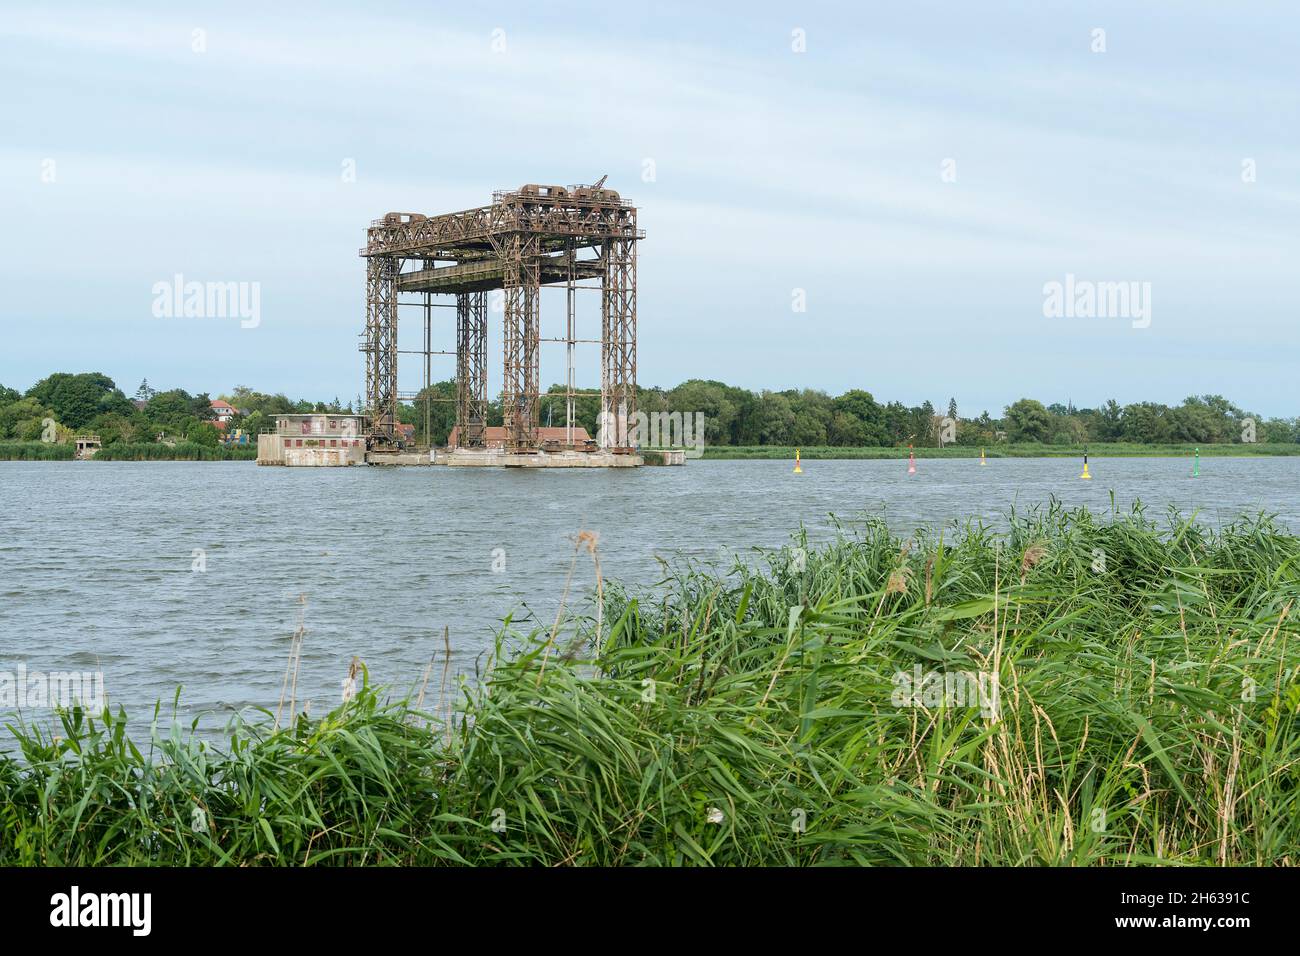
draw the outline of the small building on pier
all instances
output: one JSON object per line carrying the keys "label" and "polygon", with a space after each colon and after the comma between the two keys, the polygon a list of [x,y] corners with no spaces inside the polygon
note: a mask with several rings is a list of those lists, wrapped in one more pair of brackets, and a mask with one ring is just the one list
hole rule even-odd
{"label": "small building on pier", "polygon": [[361,415],[340,413],[278,414],[274,431],[258,435],[258,464],[296,466],[343,466],[366,463],[365,417]]}
{"label": "small building on pier", "polygon": [[101,439],[96,435],[83,435],[74,437],[75,455],[76,460],[88,460],[94,457],[102,448]]}

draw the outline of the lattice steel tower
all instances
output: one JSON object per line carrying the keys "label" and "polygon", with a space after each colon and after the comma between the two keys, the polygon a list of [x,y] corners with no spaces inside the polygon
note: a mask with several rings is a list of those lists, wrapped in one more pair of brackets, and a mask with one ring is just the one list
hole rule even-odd
{"label": "lattice steel tower", "polygon": [[[572,288],[581,280],[599,279],[601,308],[601,444],[617,454],[633,451],[629,428],[636,411],[636,242],[645,236],[637,227],[637,209],[602,183],[591,186],[524,186],[517,190],[494,193],[492,205],[450,214],[389,213],[370,225],[361,255],[367,259],[366,329],[361,347],[366,355],[367,402],[372,448],[394,447],[397,440],[397,337],[399,293],[423,294],[427,317],[431,297],[439,293],[456,296],[456,419],[462,448],[484,446],[487,405],[487,291],[503,289],[504,334],[502,396],[507,452],[531,452],[538,449],[540,288],[552,284],[569,287],[566,343],[571,363],[574,340]],[[568,407],[572,409],[572,374],[568,375]],[[425,338],[426,386],[430,346]]]}

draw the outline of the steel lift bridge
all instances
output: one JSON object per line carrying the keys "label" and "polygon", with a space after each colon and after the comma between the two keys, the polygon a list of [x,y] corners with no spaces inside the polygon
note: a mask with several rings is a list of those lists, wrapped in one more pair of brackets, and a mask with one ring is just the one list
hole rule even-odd
{"label": "steel lift bridge", "polygon": [[[430,356],[436,354],[429,345],[432,307],[456,309],[456,420],[461,448],[484,447],[487,405],[487,292],[503,289],[504,334],[502,396],[507,453],[538,452],[540,287],[546,285],[567,287],[567,336],[550,340],[568,344],[567,423],[574,424],[574,344],[583,341],[575,338],[575,291],[598,288],[601,302],[601,449],[617,454],[634,452],[628,430],[636,410],[636,242],[645,236],[637,227],[637,209],[604,184],[604,177],[594,185],[564,186],[526,185],[516,190],[495,192],[491,206],[438,215],[391,212],[371,224],[361,254],[366,260],[366,325],[360,348],[366,354],[366,400],[372,450],[398,449],[397,406],[407,396],[398,392],[398,305],[424,308],[424,348],[404,353],[424,355],[424,387],[430,385]],[[434,305],[433,296],[455,296],[454,304]],[[400,294],[415,294],[418,301],[399,301]]]}

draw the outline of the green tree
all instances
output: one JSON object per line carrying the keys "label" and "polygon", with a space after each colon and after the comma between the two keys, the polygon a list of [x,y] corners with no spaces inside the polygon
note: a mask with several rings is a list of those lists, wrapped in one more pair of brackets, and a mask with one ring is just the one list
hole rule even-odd
{"label": "green tree", "polygon": [[806,406],[795,412],[795,420],[791,435],[791,444],[804,447],[825,445],[827,441],[827,426],[812,408]]}
{"label": "green tree", "polygon": [[817,390],[806,389],[802,390],[787,390],[781,394],[788,398],[795,417],[795,422],[790,441],[799,446],[824,445],[829,441],[829,432],[834,413],[831,398],[825,393]]}
{"label": "green tree", "polygon": [[867,427],[862,421],[852,414],[842,411],[834,412],[828,435],[828,440],[831,445],[839,447],[860,447],[875,443],[869,441]]}
{"label": "green tree", "polygon": [[1086,444],[1089,438],[1089,434],[1084,419],[1077,415],[1068,415],[1066,416],[1056,416],[1052,423],[1053,429],[1051,437],[1051,443],[1059,445],[1077,445]]}
{"label": "green tree", "polygon": [[1181,406],[1170,410],[1168,416],[1172,440],[1205,443],[1231,441],[1240,432],[1237,422],[1245,413],[1220,395],[1189,396]]}
{"label": "green tree", "polygon": [[21,441],[33,441],[40,440],[44,428],[43,423],[46,418],[57,418],[53,411],[32,398],[24,397],[0,407],[0,438]]}
{"label": "green tree", "polygon": [[1150,402],[1141,402],[1125,406],[1123,413],[1123,440],[1138,443],[1165,443],[1172,440],[1172,432],[1169,416],[1169,408],[1163,404]]}
{"label": "green tree", "polygon": [[144,410],[150,420],[174,427],[182,420],[193,415],[195,397],[182,389],[171,389],[155,393],[148,402]]}
{"label": "green tree", "polygon": [[27,395],[54,411],[59,422],[74,430],[84,429],[99,414],[109,412],[129,414],[134,408],[109,377],[101,373],[53,373],[28,390]]}
{"label": "green tree", "polygon": [[131,443],[137,441],[137,427],[133,418],[118,412],[110,412],[98,416],[91,422],[89,430],[100,437],[103,446],[118,443]]}
{"label": "green tree", "polygon": [[[835,417],[832,421],[831,440],[833,444],[882,446],[890,444],[886,431],[883,410],[869,391],[854,389],[846,392],[832,401],[832,407]],[[842,415],[848,416],[859,424],[851,426],[846,423],[836,426],[835,421]],[[859,437],[853,441],[838,441],[836,435],[846,435],[850,430]]]}
{"label": "green tree", "polygon": [[219,444],[221,435],[217,428],[211,422],[203,421],[197,421],[185,431],[185,440],[206,447],[215,447]]}
{"label": "green tree", "polygon": [[1300,438],[1300,419],[1273,418],[1264,423],[1260,428],[1258,434],[1259,440],[1272,443],[1296,443]]}
{"label": "green tree", "polygon": [[1046,442],[1051,435],[1053,425],[1052,417],[1046,408],[1038,401],[1024,398],[1007,407],[1005,411],[1008,439],[1012,442]]}
{"label": "green tree", "polygon": [[1123,409],[1114,398],[1108,400],[1097,413],[1093,437],[1097,440],[1110,442],[1122,440],[1123,434]]}
{"label": "green tree", "polygon": [[927,400],[919,406],[913,407],[909,413],[910,420],[909,433],[914,436],[912,443],[917,446],[936,446],[938,437],[936,427],[937,423],[933,404]]}
{"label": "green tree", "polygon": [[656,387],[650,388],[638,387],[637,409],[647,413],[669,411],[668,394],[661,388]]}
{"label": "green tree", "polygon": [[895,401],[889,403],[882,408],[882,416],[886,440],[885,444],[894,445],[905,444],[916,439],[912,432],[913,421],[910,411],[900,402]]}
{"label": "green tree", "polygon": [[[398,422],[416,425],[414,440],[417,444],[429,444],[442,445],[446,443],[450,430],[455,424],[455,404],[456,386],[452,379],[432,384],[427,391],[431,400],[429,404],[429,425],[430,433],[426,434],[425,390],[421,389],[410,403],[400,403],[398,409]],[[338,407],[331,407],[327,411],[343,412]]]}
{"label": "green tree", "polygon": [[795,413],[790,401],[785,395],[764,391],[760,397],[760,422],[759,439],[760,443],[770,445],[790,445],[794,443]]}
{"label": "green tree", "polygon": [[737,412],[736,405],[728,398],[728,387],[720,382],[694,379],[683,383],[670,391],[668,396],[670,411],[691,414],[702,412],[705,416],[705,435],[707,444],[723,445],[732,443],[732,429]]}
{"label": "green tree", "polygon": [[276,415],[294,413],[298,405],[279,392],[274,395],[258,392],[246,386],[240,385],[228,394],[218,396],[243,413],[261,412],[266,418],[272,418]]}
{"label": "green tree", "polygon": [[246,416],[236,415],[228,426],[228,430],[241,429],[250,436],[250,442],[256,441],[256,436],[265,428],[271,428],[274,424],[274,419],[266,416],[260,411],[254,411]]}

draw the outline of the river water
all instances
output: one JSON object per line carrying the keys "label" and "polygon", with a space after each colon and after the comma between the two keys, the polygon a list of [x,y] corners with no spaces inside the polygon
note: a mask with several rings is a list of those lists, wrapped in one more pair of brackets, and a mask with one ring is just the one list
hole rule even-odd
{"label": "river water", "polygon": [[[290,469],[235,462],[0,462],[0,673],[99,670],[112,705],[146,722],[156,700],[168,705],[182,684],[182,710],[212,730],[240,710],[277,707],[294,630],[305,625],[297,696],[317,713],[336,703],[352,656],[366,662],[373,680],[402,687],[416,685],[449,628],[453,673],[474,673],[505,617],[550,623],[556,612],[579,530],[595,531],[604,575],[647,585],[661,577],[662,562],[686,557],[709,560],[781,545],[802,522],[816,538],[830,535],[831,514],[848,519],[865,512],[881,515],[900,533],[974,516],[1003,525],[1007,511],[1044,504],[1051,498],[1103,512],[1141,500],[1156,517],[1172,505],[1211,524],[1263,510],[1300,532],[1300,458],[1206,458],[1196,479],[1182,459],[1093,459],[1091,482],[1079,481],[1079,462],[1063,459],[925,460],[908,476],[905,461],[806,461],[801,476],[785,461],[690,461],[685,467],[630,470],[529,470],[429,468]],[[586,553],[573,576],[577,598],[595,579]]]}

